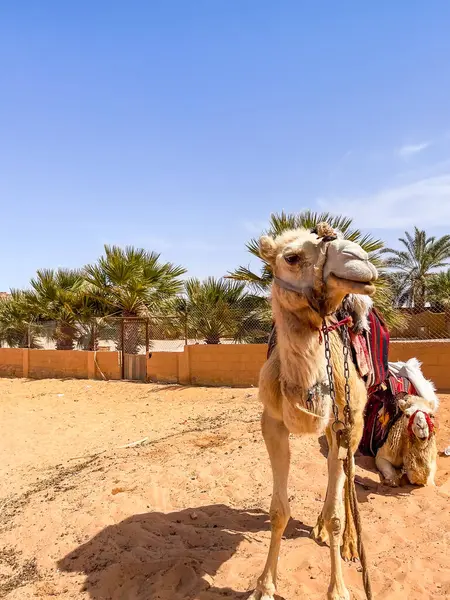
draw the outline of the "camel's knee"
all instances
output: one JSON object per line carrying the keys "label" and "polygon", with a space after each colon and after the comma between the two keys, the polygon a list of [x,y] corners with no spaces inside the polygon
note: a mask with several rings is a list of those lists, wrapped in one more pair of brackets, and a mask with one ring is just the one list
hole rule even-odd
{"label": "camel's knee", "polygon": [[270,520],[272,529],[279,530],[284,530],[286,527],[290,517],[290,510],[288,502],[284,502],[274,501],[270,509]]}
{"label": "camel's knee", "polygon": [[341,536],[345,523],[344,513],[343,508],[344,508],[342,503],[338,501],[334,502],[326,502],[323,509],[322,515],[324,526],[328,533],[330,538],[333,537]]}
{"label": "camel's knee", "polygon": [[334,513],[333,515],[329,516],[325,515],[324,520],[325,526],[328,532],[330,537],[340,537],[343,530],[343,526],[342,519],[340,515]]}

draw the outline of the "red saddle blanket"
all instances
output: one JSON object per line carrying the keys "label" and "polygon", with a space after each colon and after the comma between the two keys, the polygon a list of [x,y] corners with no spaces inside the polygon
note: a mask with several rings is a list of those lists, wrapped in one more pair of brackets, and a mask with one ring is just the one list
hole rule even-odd
{"label": "red saddle blanket", "polygon": [[369,393],[382,383],[388,378],[389,372],[388,357],[390,336],[388,328],[381,317],[374,308],[368,313],[369,330],[359,334],[355,334],[350,330],[350,338],[352,346],[354,362],[365,381]]}
{"label": "red saddle blanket", "polygon": [[369,394],[364,413],[364,428],[362,438],[359,446],[359,450],[363,455],[370,456],[375,456],[378,451],[387,439],[390,429],[402,414],[397,401],[397,394],[404,392],[411,394],[416,395],[417,393],[413,385],[407,378],[401,377],[399,378],[390,373],[387,380],[374,389]]}

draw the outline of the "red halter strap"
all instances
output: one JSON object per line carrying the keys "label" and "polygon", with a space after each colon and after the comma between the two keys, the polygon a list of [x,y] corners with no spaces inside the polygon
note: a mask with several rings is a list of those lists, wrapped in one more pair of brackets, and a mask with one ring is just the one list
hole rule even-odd
{"label": "red halter strap", "polygon": [[[326,327],[326,332],[331,332],[341,327],[341,326],[348,325],[350,328],[353,324],[352,316],[348,316],[343,319],[332,324]],[[322,345],[323,340],[322,329],[320,329],[319,332],[319,341]]]}
{"label": "red halter strap", "polygon": [[411,438],[412,436],[413,438],[414,434],[412,428],[413,427],[414,419],[417,413],[421,412],[424,414],[429,430],[429,435],[428,439],[430,438],[435,428],[435,426],[429,415],[429,414],[424,411],[418,410],[417,410],[410,416],[408,424],[408,432]]}

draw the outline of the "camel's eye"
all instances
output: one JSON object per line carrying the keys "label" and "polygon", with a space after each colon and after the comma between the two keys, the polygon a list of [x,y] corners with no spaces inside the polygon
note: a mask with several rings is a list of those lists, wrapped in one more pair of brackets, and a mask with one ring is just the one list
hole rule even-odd
{"label": "camel's eye", "polygon": [[284,260],[290,265],[295,265],[299,263],[300,261],[300,256],[296,254],[289,254],[284,256]]}

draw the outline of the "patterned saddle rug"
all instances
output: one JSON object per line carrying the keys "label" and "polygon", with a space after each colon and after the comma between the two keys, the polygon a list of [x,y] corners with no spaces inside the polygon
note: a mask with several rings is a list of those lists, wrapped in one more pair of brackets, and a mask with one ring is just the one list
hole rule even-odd
{"label": "patterned saddle rug", "polygon": [[359,445],[359,450],[363,455],[375,457],[377,452],[385,442],[392,427],[402,414],[398,406],[397,395],[403,392],[408,394],[417,395],[417,392],[410,380],[405,377],[398,377],[391,372],[386,381],[370,391],[364,413],[364,428],[362,438]]}

